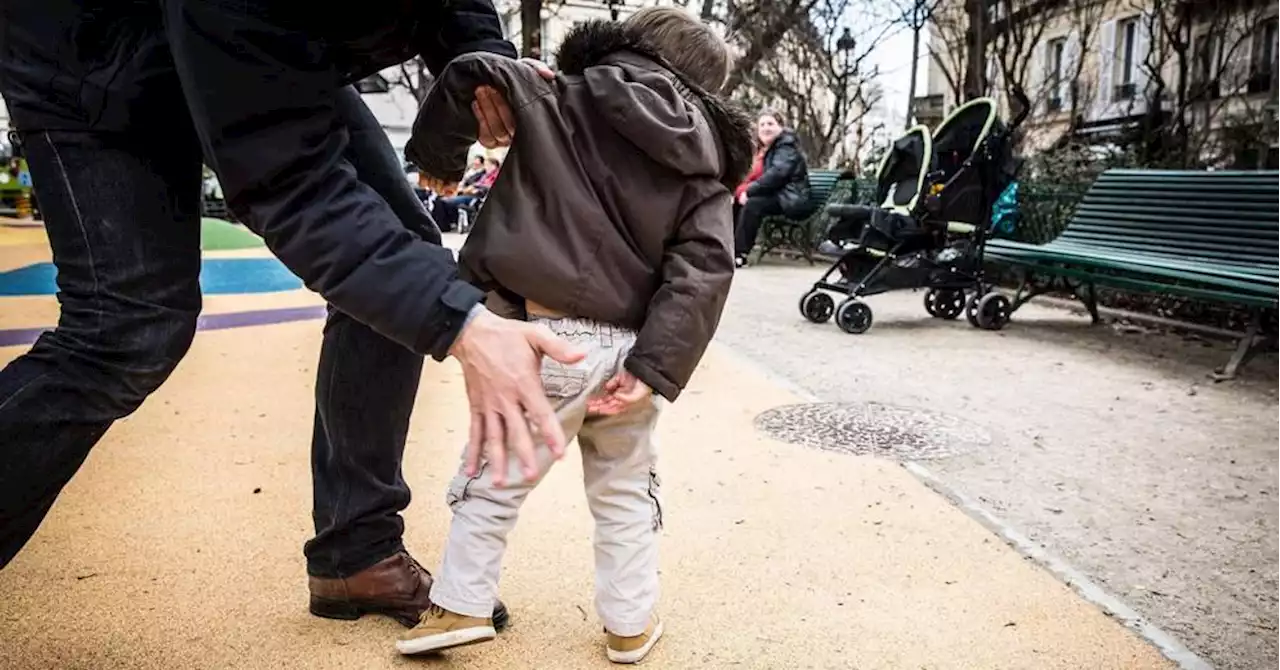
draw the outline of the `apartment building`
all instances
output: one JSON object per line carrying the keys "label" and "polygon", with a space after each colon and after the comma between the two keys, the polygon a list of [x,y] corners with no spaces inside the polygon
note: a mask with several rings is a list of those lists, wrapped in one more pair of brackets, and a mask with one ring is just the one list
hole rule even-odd
{"label": "apartment building", "polygon": [[[1023,146],[1024,154],[1047,150],[1069,135],[1086,144],[1115,145],[1152,124],[1186,124],[1190,151],[1209,164],[1240,168],[1277,167],[1277,9],[1274,2],[1247,0],[991,0],[984,67],[989,94],[996,96],[1007,116],[1016,105],[1010,102],[1014,89],[1024,90],[1031,104]],[[957,104],[956,85],[965,75],[954,70],[969,66],[961,50],[971,35],[966,21],[957,20],[957,5],[947,4],[930,32],[931,61],[928,76],[928,95],[918,100],[917,107],[937,113]]]}

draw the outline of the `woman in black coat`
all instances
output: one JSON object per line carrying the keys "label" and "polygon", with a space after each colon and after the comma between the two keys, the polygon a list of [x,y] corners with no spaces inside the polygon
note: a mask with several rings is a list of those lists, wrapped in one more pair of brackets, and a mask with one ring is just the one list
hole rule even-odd
{"label": "woman in black coat", "polygon": [[807,164],[793,131],[784,128],[782,118],[774,112],[764,112],[757,119],[757,137],[763,152],[763,172],[738,196],[735,245],[737,267],[745,267],[748,254],[754,246],[762,219],[767,216],[781,214],[796,218],[807,215],[810,207]]}

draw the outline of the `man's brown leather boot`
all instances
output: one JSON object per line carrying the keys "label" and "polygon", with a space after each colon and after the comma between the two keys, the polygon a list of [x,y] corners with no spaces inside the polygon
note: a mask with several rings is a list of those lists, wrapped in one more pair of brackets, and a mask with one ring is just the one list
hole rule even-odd
{"label": "man's brown leather boot", "polygon": [[[355,620],[366,614],[381,614],[392,618],[408,628],[418,624],[421,613],[428,608],[432,576],[404,550],[352,576],[345,578],[329,578],[309,577],[310,610],[313,615],[332,619]],[[508,612],[500,601],[494,609],[493,620],[495,630],[502,630],[507,624]]]}

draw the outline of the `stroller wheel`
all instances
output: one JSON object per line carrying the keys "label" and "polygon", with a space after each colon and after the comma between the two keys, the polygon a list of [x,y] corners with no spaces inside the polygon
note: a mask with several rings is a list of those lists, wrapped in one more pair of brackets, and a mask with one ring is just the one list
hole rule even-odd
{"label": "stroller wheel", "polygon": [[978,327],[988,330],[1001,330],[1008,322],[1011,315],[1011,302],[1006,296],[997,292],[990,292],[980,298],[976,303],[974,311]]}
{"label": "stroller wheel", "polygon": [[837,325],[846,332],[852,334],[860,334],[865,332],[871,327],[873,319],[871,307],[855,299],[850,298],[842,302],[836,311],[835,318]]}
{"label": "stroller wheel", "polygon": [[813,290],[801,297],[800,306],[801,314],[812,323],[823,323],[829,320],[835,311],[835,303],[831,296],[819,291]]}
{"label": "stroller wheel", "polygon": [[985,294],[980,289],[969,297],[965,304],[965,308],[964,312],[967,320],[973,328],[979,328],[980,326],[977,316],[978,303]]}
{"label": "stroller wheel", "polygon": [[955,319],[963,313],[966,306],[965,295],[962,290],[948,289],[930,289],[925,293],[924,302],[926,310],[932,317],[950,320]]}

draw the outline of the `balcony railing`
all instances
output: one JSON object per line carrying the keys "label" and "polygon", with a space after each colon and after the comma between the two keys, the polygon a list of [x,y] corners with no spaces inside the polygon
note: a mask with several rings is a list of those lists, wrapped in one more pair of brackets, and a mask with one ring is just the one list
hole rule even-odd
{"label": "balcony railing", "polygon": [[938,93],[937,95],[919,96],[914,99],[913,106],[913,110],[914,114],[919,121],[928,125],[941,121],[945,114],[944,97]]}

